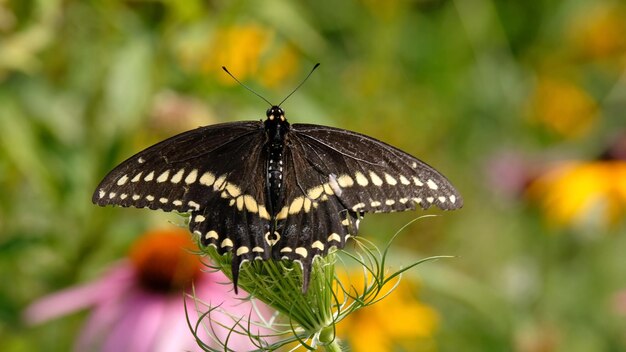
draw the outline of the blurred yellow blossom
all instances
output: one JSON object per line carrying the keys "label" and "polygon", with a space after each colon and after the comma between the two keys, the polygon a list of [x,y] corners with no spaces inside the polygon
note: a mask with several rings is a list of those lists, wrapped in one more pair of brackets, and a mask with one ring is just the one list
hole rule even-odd
{"label": "blurred yellow blossom", "polygon": [[626,161],[608,160],[610,161],[576,162],[565,163],[554,168],[536,179],[528,189],[528,195],[539,202],[549,220],[553,223],[560,226],[579,224],[613,225],[621,220],[626,212]]}
{"label": "blurred yellow blossom", "polygon": [[626,8],[622,6],[609,5],[600,3],[596,8],[587,11],[573,24],[570,36],[574,46],[579,53],[585,58],[598,59],[618,55],[623,55],[626,51]]}
{"label": "blurred yellow blossom", "polygon": [[[205,72],[221,71],[221,66],[226,66],[240,79],[244,79],[249,76],[256,76],[261,55],[267,48],[274,35],[273,31],[255,24],[246,24],[217,29],[212,44],[209,49],[202,68]],[[217,77],[222,83],[233,84],[237,84],[231,78],[225,75],[218,74]]]}
{"label": "blurred yellow blossom", "polygon": [[242,24],[221,28],[217,30],[211,43],[204,52],[201,66],[201,70],[207,73],[214,74],[221,83],[228,84],[236,84],[236,82],[222,72],[221,67],[226,66],[239,80],[244,80],[250,77],[259,77],[263,83],[270,87],[276,86],[295,72],[298,67],[299,56],[297,52],[290,44],[278,39],[273,29],[256,24]]}
{"label": "blurred yellow blossom", "polygon": [[275,87],[293,74],[299,68],[299,55],[293,47],[289,45],[284,45],[282,48],[275,50],[275,55],[266,61],[268,62],[265,64],[261,73],[261,81],[268,87]]}
{"label": "blurred yellow blossom", "polygon": [[[439,325],[439,316],[435,309],[417,300],[414,294],[415,283],[404,278],[399,286],[385,298],[374,305],[355,311],[337,325],[337,334],[340,339],[348,342],[352,350],[356,352],[365,351],[390,351],[399,346],[405,351],[435,351],[434,335]],[[363,286],[359,283],[351,275],[350,280],[340,280],[344,284],[349,281],[357,289]],[[382,288],[385,293],[392,288],[394,281]]]}
{"label": "blurred yellow blossom", "polygon": [[542,77],[539,80],[529,102],[529,111],[531,120],[545,126],[550,130],[562,136],[570,138],[578,137],[587,133],[598,118],[599,113],[597,104],[593,98],[582,88],[573,82],[554,78]]}

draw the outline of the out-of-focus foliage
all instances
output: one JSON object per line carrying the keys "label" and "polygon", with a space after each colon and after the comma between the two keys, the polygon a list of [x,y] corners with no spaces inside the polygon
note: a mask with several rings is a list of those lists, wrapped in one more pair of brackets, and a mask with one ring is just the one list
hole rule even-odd
{"label": "out-of-focus foliage", "polygon": [[[617,351],[626,349],[624,304],[626,233],[624,225],[625,202],[614,190],[624,189],[625,179],[607,169],[594,173],[570,173],[559,180],[551,176],[563,160],[588,170],[608,160],[621,171],[625,153],[611,152],[623,145],[626,99],[626,4],[609,0],[518,1],[480,0],[225,1],[187,0],[0,0],[0,279],[0,348],[4,351],[61,351],[71,347],[85,316],[78,315],[35,328],[23,326],[20,311],[37,297],[96,277],[109,263],[124,256],[136,236],[152,225],[181,219],[169,214],[132,209],[99,208],[90,204],[91,193],[105,173],[126,157],[172,134],[201,125],[264,117],[265,103],[239,86],[221,71],[222,65],[269,100],[278,103],[319,60],[323,66],[283,105],[290,121],[334,125],[372,135],[422,158],[446,174],[465,196],[465,209],[413,224],[395,242],[397,266],[428,255],[454,255],[458,258],[424,264],[412,273],[420,276],[420,300],[437,311],[439,325],[433,341],[439,351]],[[381,244],[418,213],[367,216],[360,233]],[[506,155],[495,170],[493,159]],[[503,184],[516,190],[502,193]]]}

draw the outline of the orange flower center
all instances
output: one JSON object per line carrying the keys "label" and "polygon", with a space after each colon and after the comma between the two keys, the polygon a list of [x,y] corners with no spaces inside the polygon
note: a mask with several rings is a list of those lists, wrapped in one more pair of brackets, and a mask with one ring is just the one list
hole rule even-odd
{"label": "orange flower center", "polygon": [[148,233],[135,242],[130,251],[130,259],[136,269],[138,278],[141,284],[148,289],[163,292],[177,291],[190,285],[201,273],[201,263],[198,256],[191,252],[198,249],[191,240],[190,235],[182,229],[168,229]]}

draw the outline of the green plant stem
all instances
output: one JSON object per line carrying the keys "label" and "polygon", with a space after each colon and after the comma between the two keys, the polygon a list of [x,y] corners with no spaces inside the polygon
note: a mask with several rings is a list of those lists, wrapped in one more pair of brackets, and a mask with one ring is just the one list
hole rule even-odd
{"label": "green plant stem", "polygon": [[342,350],[340,346],[339,341],[335,335],[334,326],[332,325],[324,328],[320,331],[319,338],[320,343],[323,347],[325,351],[332,352],[341,352]]}
{"label": "green plant stem", "polygon": [[332,343],[328,345],[324,345],[324,350],[330,352],[342,352],[342,350],[337,339],[335,339]]}

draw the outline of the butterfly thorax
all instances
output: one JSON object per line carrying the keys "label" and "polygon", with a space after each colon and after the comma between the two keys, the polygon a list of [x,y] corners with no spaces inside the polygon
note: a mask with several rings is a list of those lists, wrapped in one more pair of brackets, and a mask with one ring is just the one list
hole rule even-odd
{"label": "butterfly thorax", "polygon": [[285,136],[289,129],[289,124],[284,116],[284,112],[280,107],[274,106],[267,110],[267,119],[264,124],[267,137],[266,148],[267,157],[266,172],[267,187],[266,185],[267,198],[270,203],[266,205],[274,217],[281,207],[283,183],[283,160],[284,154]]}

